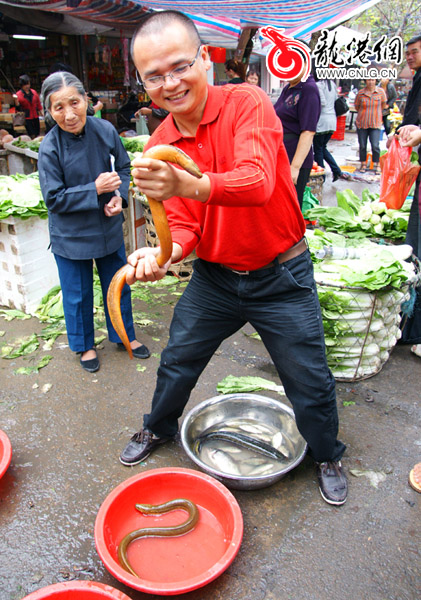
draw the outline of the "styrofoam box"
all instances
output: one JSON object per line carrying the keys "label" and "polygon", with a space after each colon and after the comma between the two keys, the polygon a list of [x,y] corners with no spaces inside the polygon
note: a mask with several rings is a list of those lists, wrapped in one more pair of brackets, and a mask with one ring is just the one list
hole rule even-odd
{"label": "styrofoam box", "polygon": [[1,269],[0,288],[0,305],[21,310],[32,315],[37,308],[43,296],[54,286],[59,284],[59,279],[56,263],[52,254],[48,248],[49,244],[48,221],[35,217],[24,220],[12,217],[0,221],[0,265]]}

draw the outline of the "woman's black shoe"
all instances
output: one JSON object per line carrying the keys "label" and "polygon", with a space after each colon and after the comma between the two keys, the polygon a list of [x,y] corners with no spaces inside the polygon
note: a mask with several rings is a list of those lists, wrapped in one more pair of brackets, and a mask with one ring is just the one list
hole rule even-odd
{"label": "woman's black shoe", "polygon": [[[133,357],[140,359],[146,359],[150,357],[150,352],[148,348],[144,345],[142,345],[135,349],[132,349]],[[124,349],[124,345],[122,343],[118,343],[117,345],[119,349]]]}
{"label": "woman's black shoe", "polygon": [[95,358],[87,360],[82,360],[82,358],[80,358],[80,363],[82,367],[82,368],[91,373],[93,373],[99,370],[100,365],[98,357],[96,356]]}

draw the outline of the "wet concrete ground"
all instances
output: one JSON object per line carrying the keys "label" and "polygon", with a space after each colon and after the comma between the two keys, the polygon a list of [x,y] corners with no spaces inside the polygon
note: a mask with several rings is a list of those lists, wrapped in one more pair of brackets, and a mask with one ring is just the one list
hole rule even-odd
{"label": "wet concrete ground", "polygon": [[[397,346],[380,373],[362,382],[337,384],[340,437],[348,446],[343,462],[349,478],[349,498],[344,507],[327,506],[319,494],[312,460],[307,457],[301,465],[274,486],[252,492],[233,491],[244,517],[244,538],[238,555],[224,575],[203,588],[178,597],[193,600],[326,600],[414,600],[420,597],[420,497],[406,482],[412,465],[421,460],[420,411],[421,361],[411,354],[408,346]],[[12,464],[0,482],[0,600],[18,600],[44,586],[71,579],[94,580],[112,585],[135,600],[151,597],[120,584],[104,567],[96,551],[93,532],[98,509],[111,490],[132,475],[154,468],[173,466],[197,469],[185,454],[178,440],[158,448],[145,463],[130,469],[119,464],[118,455],[132,433],[139,428],[142,413],[148,409],[161,352],[166,342],[174,297],[158,297],[153,307],[135,299],[133,308],[153,314],[152,323],[137,335],[155,354],[146,361],[130,361],[125,353],[117,351],[105,340],[100,347],[101,371],[91,375],[82,370],[67,346],[65,336],[59,337],[50,353],[54,359],[36,375],[14,375],[13,370],[35,360],[30,354],[28,359],[0,360],[0,426],[9,436],[13,449]],[[216,394],[216,384],[227,375],[256,375],[278,382],[276,374],[262,343],[244,334],[252,331],[247,327],[223,343],[198,382],[187,409]],[[5,332],[0,344],[40,331],[43,325],[33,318],[26,321],[0,321],[0,330]],[[323,203],[334,203],[334,189],[360,186],[341,181],[332,185],[328,176]],[[356,138],[348,133],[346,141],[333,143],[338,159],[350,153]],[[379,472],[381,480],[375,488],[367,471]],[[349,469],[367,472],[359,478],[349,474]],[[274,392],[257,393],[280,399]],[[45,384],[53,384],[49,392],[42,391]],[[147,369],[138,372],[137,364]]]}

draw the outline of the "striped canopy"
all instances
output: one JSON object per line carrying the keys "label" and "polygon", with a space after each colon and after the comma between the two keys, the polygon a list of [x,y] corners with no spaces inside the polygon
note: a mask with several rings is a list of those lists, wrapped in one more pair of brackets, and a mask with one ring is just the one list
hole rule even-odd
{"label": "striped canopy", "polygon": [[379,0],[309,0],[267,0],[263,1],[215,0],[186,1],[176,0],[11,0],[7,1],[0,0],[0,4],[24,8],[29,8],[60,13],[116,28],[129,29],[133,30],[142,15],[152,10],[177,9],[187,14],[194,20],[205,43],[235,48],[243,27],[253,27],[257,28],[268,25],[285,28],[287,34],[308,39],[313,31],[336,25],[376,4]]}

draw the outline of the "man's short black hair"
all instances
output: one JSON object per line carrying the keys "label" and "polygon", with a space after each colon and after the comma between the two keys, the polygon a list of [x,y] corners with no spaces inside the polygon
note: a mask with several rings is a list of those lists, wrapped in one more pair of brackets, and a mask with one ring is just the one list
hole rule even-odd
{"label": "man's short black hair", "polygon": [[200,35],[193,21],[186,15],[178,11],[172,10],[165,10],[158,12],[152,13],[143,18],[134,33],[131,42],[130,52],[133,58],[133,49],[136,38],[140,35],[148,35],[159,32],[166,26],[176,22],[183,24],[190,34],[193,41],[196,41],[199,47],[201,44]]}
{"label": "man's short black hair", "polygon": [[406,47],[408,47],[408,46],[416,43],[421,42],[421,34],[417,35],[412,38],[407,42],[406,43]]}

